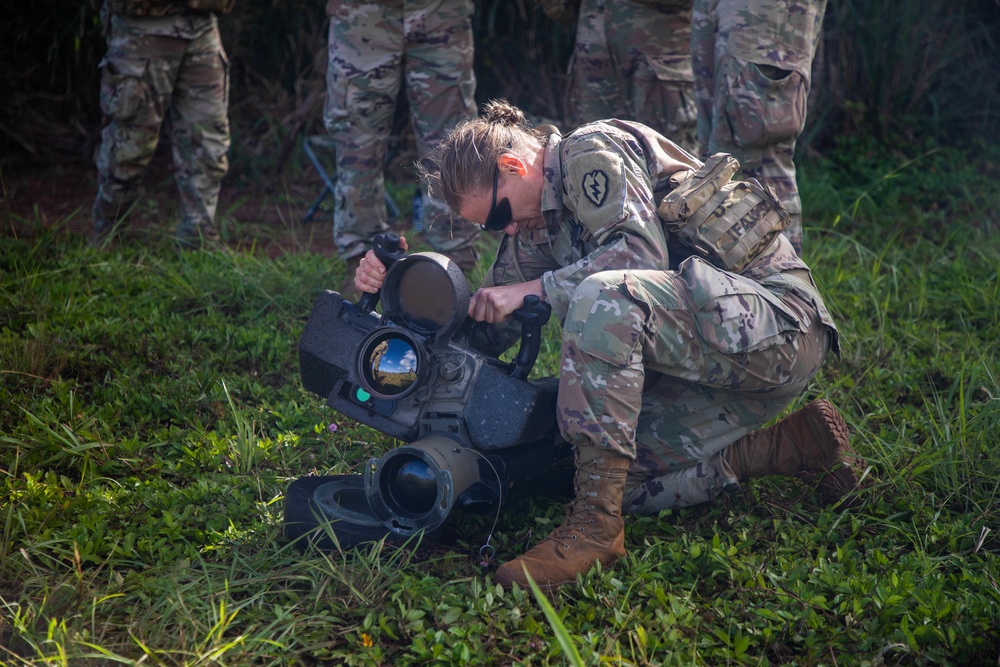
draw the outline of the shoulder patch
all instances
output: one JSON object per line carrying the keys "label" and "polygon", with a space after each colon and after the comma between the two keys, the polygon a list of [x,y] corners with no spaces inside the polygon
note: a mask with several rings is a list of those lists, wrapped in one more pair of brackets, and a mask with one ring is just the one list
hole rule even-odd
{"label": "shoulder patch", "polygon": [[595,206],[599,207],[603,204],[607,197],[608,191],[608,176],[602,169],[597,169],[584,174],[581,188],[584,194]]}
{"label": "shoulder patch", "polygon": [[627,214],[626,194],[627,190],[625,165],[620,154],[610,150],[584,150],[563,155],[563,184],[565,189],[563,203],[586,229],[596,236],[604,233],[608,228],[624,219]]}

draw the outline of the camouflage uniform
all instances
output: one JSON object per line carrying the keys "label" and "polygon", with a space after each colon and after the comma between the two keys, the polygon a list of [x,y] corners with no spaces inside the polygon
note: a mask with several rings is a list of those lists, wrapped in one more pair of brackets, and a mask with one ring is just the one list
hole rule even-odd
{"label": "camouflage uniform", "polygon": [[106,28],[107,52],[102,62],[101,107],[108,121],[102,132],[102,142],[95,159],[98,170],[98,192],[92,212],[95,235],[106,234],[137,197],[139,180],[155,153],[163,120],[169,116],[173,158],[183,214],[175,235],[182,241],[195,241],[203,234],[214,235],[214,221],[221,180],[228,170],[227,152],[230,145],[228,111],[229,83],[229,63],[221,42],[216,15],[180,9],[164,16],[136,18],[114,14],[107,3],[101,9]]}
{"label": "camouflage uniform", "polygon": [[[541,278],[546,298],[563,327],[557,416],[562,434],[573,445],[608,447],[633,460],[624,503],[625,512],[654,512],[673,505],[701,503],[738,481],[720,455],[727,446],[780,414],[803,391],[837,341],[837,332],[805,265],[781,235],[740,274],[725,272],[686,251],[666,235],[655,208],[669,188],[668,178],[677,171],[699,166],[694,158],[645,126],[614,120],[585,125],[564,138],[552,134],[544,150],[544,173],[548,182],[541,200],[547,227],[504,238],[484,286],[510,284]],[[494,338],[483,346],[495,353],[514,341],[516,324],[493,328]]]}
{"label": "camouflage uniform", "polygon": [[571,119],[574,126],[599,119],[612,118],[635,120],[653,128],[690,152],[697,153],[696,130],[697,121],[690,48],[691,26],[691,0],[583,0],[577,24],[574,52],[569,66]]}
{"label": "camouflage uniform", "polygon": [[[403,0],[371,2],[331,0],[326,7],[330,16],[327,94],[324,116],[326,127],[336,141],[337,178],[335,195],[334,239],[341,256],[347,259],[364,254],[376,234],[387,230],[383,171],[398,93],[404,81],[420,158],[427,155],[461,121],[476,114],[471,0]],[[452,216],[444,201],[428,196],[427,184],[422,182],[424,236],[436,250],[449,254],[470,247],[479,227]]]}
{"label": "camouflage uniform", "polygon": [[785,233],[797,250],[801,250],[801,204],[798,193],[793,159],[796,141],[804,126],[811,79],[811,65],[817,46],[827,0],[695,0],[692,22],[692,49],[698,110],[698,137],[705,155],[724,152],[734,155],[741,164],[744,178],[753,177],[774,189],[793,219]]}

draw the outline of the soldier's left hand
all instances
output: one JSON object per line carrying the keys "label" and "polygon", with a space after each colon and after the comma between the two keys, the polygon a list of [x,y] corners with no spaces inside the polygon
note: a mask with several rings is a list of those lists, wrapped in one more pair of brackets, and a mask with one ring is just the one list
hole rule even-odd
{"label": "soldier's left hand", "polygon": [[[386,269],[384,265],[376,256],[374,250],[370,249],[363,257],[355,271],[354,283],[358,290],[368,293],[374,293],[380,290],[385,277]],[[405,252],[408,248],[405,237],[399,236],[399,248]]]}
{"label": "soldier's left hand", "polygon": [[474,293],[470,300],[468,315],[472,319],[489,323],[499,323],[508,319],[513,311],[521,307],[525,296],[533,294],[544,300],[544,293],[540,278],[533,281],[511,285],[481,288]]}

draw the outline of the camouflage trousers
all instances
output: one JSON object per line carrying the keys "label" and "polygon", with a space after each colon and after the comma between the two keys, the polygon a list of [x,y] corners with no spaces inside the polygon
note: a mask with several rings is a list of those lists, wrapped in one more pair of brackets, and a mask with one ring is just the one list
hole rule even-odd
{"label": "camouflage trousers", "polygon": [[699,258],[690,258],[677,272],[629,270],[597,273],[584,280],[574,294],[564,323],[558,401],[558,421],[563,436],[572,444],[606,447],[632,459],[624,505],[625,512],[654,513],[666,508],[704,502],[738,481],[722,458],[722,452],[738,439],[778,416],[800,394],[824,362],[831,340],[812,303],[786,291],[779,297],[763,284],[717,269]]}
{"label": "camouflage trousers", "polygon": [[695,103],[690,49],[691,19],[690,3],[678,2],[676,6],[658,6],[654,3],[602,0],[583,0],[578,18],[574,50],[569,67],[571,121],[574,126],[601,119],[614,118],[637,121],[649,126],[690,152],[697,153],[696,131],[697,111]]}
{"label": "camouflage trousers", "polygon": [[[335,13],[330,17],[327,95],[324,113],[325,126],[336,141],[336,167],[337,171],[333,236],[339,252],[345,259],[366,253],[375,235],[386,230],[384,169],[398,94],[404,84],[419,157],[425,157],[463,120],[476,114],[471,0],[403,0],[395,2],[363,2],[347,0],[327,6]],[[470,246],[480,228],[453,215],[444,200],[431,197],[422,182],[424,236],[434,249],[447,254]]]}
{"label": "camouflage trousers", "polygon": [[227,154],[230,144],[230,130],[228,116],[229,64],[215,23],[199,37],[189,39],[142,33],[142,20],[112,20],[107,37],[108,51],[102,63],[101,106],[108,122],[102,131],[102,142],[95,159],[98,171],[98,191],[93,211],[95,232],[102,233],[126,212],[138,194],[138,185],[155,152],[164,120],[169,120],[175,175],[180,194],[182,218],[177,229],[178,238],[195,238],[200,231],[213,228],[221,180],[228,170]]}
{"label": "camouflage trousers", "polygon": [[703,157],[719,152],[731,153],[740,161],[744,180],[752,177],[773,188],[792,217],[792,223],[784,232],[800,254],[802,240],[801,203],[798,192],[794,156],[796,142],[804,127],[811,80],[811,68],[820,33],[827,0],[695,0],[692,21],[692,51],[698,115],[698,135]]}

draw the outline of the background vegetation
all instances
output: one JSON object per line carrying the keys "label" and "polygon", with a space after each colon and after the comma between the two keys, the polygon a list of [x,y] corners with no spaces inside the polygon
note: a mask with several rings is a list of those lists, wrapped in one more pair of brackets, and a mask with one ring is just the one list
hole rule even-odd
{"label": "background vegetation", "polygon": [[[861,134],[873,135],[884,141],[900,136],[951,142],[975,136],[995,136],[1000,115],[1000,6],[992,0],[887,0],[844,0],[829,3],[824,26],[824,39],[817,59],[809,129],[800,147],[826,149],[837,136]],[[97,10],[100,1],[44,0],[32,3],[4,3],[0,8],[0,56],[5,65],[0,74],[0,85],[5,92],[0,111],[0,164],[28,159],[91,159],[100,125],[98,64],[104,51]],[[322,0],[239,0],[236,10],[222,21],[223,38],[233,66],[232,115],[234,131],[233,174],[244,182],[253,180],[253,173],[281,174],[302,135],[323,133],[320,115],[325,72],[326,18]],[[572,48],[573,28],[552,23],[544,16],[536,0],[477,0],[475,20],[479,101],[503,95],[538,116],[560,121],[564,116],[564,72]]]}
{"label": "background vegetation", "polygon": [[[627,560],[554,595],[552,623],[528,592],[502,592],[490,572],[560,521],[562,501],[543,499],[512,507],[493,528],[492,517],[455,515],[447,542],[418,550],[300,555],[281,539],[283,493],[299,475],[357,472],[367,458],[397,444],[334,413],[300,387],[294,346],[317,292],[340,280],[341,265],[320,255],[289,251],[271,259],[249,252],[173,252],[169,222],[163,222],[121,249],[94,250],[77,234],[14,215],[0,245],[0,660],[9,665],[204,664],[252,665],[562,664],[557,628],[588,664],[766,664],[993,664],[1000,653],[1000,543],[997,539],[1000,423],[1000,255],[996,145],[983,145],[977,154],[940,147],[901,163],[857,139],[808,164],[802,179],[808,222],[806,255],[844,332],[845,351],[813,382],[811,395],[828,396],[842,407],[854,432],[854,445],[870,466],[871,485],[859,507],[845,513],[821,509],[809,487],[779,479],[759,481],[715,504],[627,522]],[[559,331],[549,326],[540,373],[553,374]],[[479,553],[485,543],[497,549],[491,561]]]}
{"label": "background vegetation", "polygon": [[[821,372],[808,396],[827,396],[844,409],[872,482],[859,507],[845,513],[821,509],[807,485],[764,479],[715,504],[628,521],[626,561],[555,594],[547,610],[528,591],[503,592],[490,572],[561,520],[562,502],[544,498],[509,509],[493,528],[492,517],[455,516],[447,543],[413,550],[299,554],[280,537],[283,494],[290,481],[303,475],[349,473],[396,443],[333,413],[299,385],[295,345],[318,290],[340,284],[341,263],[309,252],[311,229],[302,226],[275,244],[266,225],[236,208],[222,214],[249,249],[176,254],[169,244],[172,222],[156,217],[122,247],[93,249],[74,230],[81,213],[54,221],[1,209],[0,251],[0,665],[620,664],[983,665],[1000,659],[1000,501],[1000,234],[1000,148],[996,143],[998,6],[991,2],[870,3],[848,0],[830,4],[800,176],[806,219],[806,253],[844,335],[845,353]],[[4,50],[1,172],[7,182],[29,160],[83,159],[95,136],[96,67],[102,48],[91,8],[64,0],[0,10]],[[248,189],[261,173],[296,180],[305,173],[294,135],[315,132],[323,43],[323,8],[307,3],[247,1],[224,24],[234,68],[235,171],[231,189]],[[502,92],[540,116],[559,118],[561,71],[573,34],[548,24],[533,5],[483,1],[476,16],[482,98]],[[559,332],[550,325],[538,374],[553,374]],[[310,201],[277,193],[287,210],[302,210]],[[254,251],[254,239],[269,243],[271,257]],[[484,561],[480,546],[495,546],[496,558]]]}

